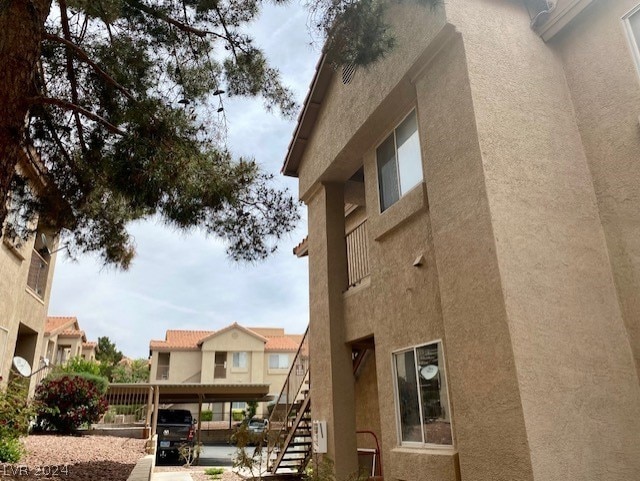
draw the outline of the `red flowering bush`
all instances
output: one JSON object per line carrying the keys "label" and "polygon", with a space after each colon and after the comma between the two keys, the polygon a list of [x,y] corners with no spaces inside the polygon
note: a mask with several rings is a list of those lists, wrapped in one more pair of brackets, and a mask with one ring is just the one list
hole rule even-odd
{"label": "red flowering bush", "polygon": [[84,377],[72,375],[66,375],[50,379],[46,379],[37,387],[35,396],[38,406],[38,423],[44,430],[54,430],[67,434],[86,424],[96,423],[108,408],[108,404],[99,386],[93,381]]}

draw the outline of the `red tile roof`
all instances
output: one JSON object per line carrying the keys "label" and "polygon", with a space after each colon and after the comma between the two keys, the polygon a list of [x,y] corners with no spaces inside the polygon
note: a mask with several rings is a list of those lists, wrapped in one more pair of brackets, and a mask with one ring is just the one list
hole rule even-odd
{"label": "red tile roof", "polygon": [[46,318],[45,329],[45,334],[49,335],[58,331],[70,328],[78,328],[78,322],[76,316],[50,316]]}
{"label": "red tile roof", "polygon": [[216,331],[190,330],[168,330],[166,333],[165,340],[152,340],[150,343],[150,350],[199,350],[198,345],[201,340],[208,337]]}
{"label": "red tile roof", "polygon": [[300,342],[293,339],[293,336],[286,335],[284,336],[269,337],[267,342],[265,346],[265,351],[297,351],[299,346]]}
{"label": "red tile roof", "polygon": [[199,350],[199,346],[207,339],[224,332],[237,328],[264,341],[265,343],[265,351],[297,351],[302,335],[286,335],[283,328],[246,328],[234,322],[233,324],[218,331],[190,330],[167,330],[165,340],[154,340],[150,341],[150,350],[160,351],[181,350]]}
{"label": "red tile roof", "polygon": [[82,346],[84,348],[82,349],[87,349],[96,348],[97,346],[97,342],[91,341],[87,341],[89,342],[84,342]]}

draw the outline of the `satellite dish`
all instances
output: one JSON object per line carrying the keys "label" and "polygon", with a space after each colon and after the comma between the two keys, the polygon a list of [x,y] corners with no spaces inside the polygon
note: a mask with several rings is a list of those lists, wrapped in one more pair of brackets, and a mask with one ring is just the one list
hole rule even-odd
{"label": "satellite dish", "polygon": [[24,377],[30,377],[32,373],[31,366],[27,360],[19,356],[15,356],[13,359],[13,365],[19,374]]}
{"label": "satellite dish", "polygon": [[439,370],[437,366],[432,364],[425,366],[420,369],[420,375],[426,380],[430,380],[432,379],[438,374]]}

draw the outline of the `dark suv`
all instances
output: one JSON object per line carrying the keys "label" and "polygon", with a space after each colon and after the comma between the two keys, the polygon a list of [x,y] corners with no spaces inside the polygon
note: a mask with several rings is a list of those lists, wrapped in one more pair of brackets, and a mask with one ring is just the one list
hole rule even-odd
{"label": "dark suv", "polygon": [[190,410],[176,409],[159,409],[157,427],[158,442],[156,455],[158,459],[164,459],[170,454],[177,455],[180,447],[184,445],[193,447],[194,443],[194,433],[193,418]]}

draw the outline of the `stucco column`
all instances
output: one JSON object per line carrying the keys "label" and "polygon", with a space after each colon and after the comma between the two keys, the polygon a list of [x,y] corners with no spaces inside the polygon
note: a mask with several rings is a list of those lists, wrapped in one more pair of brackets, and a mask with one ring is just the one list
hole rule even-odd
{"label": "stucco column", "polygon": [[328,457],[333,460],[337,479],[344,479],[357,471],[357,457],[354,394],[354,383],[352,369],[351,349],[344,341],[343,293],[347,285],[347,268],[344,215],[344,184],[327,183],[321,186],[308,202],[310,295],[310,368],[311,380],[310,387],[312,416],[314,420],[323,420],[327,422],[328,443]]}

